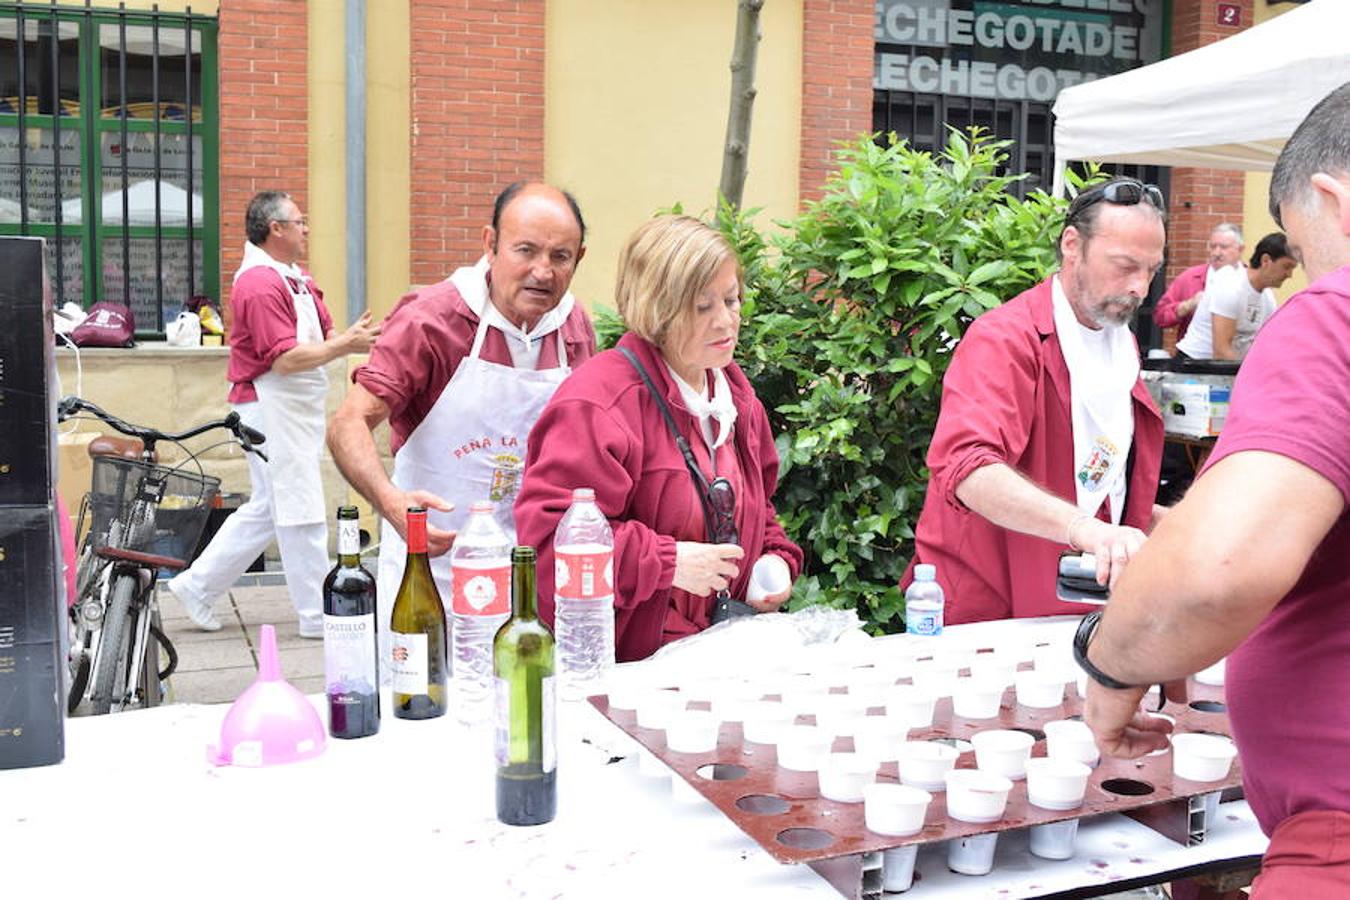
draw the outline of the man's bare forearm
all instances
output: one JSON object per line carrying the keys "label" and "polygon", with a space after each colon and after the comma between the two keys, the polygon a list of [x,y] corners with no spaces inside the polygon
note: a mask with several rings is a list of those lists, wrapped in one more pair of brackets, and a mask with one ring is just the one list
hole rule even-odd
{"label": "man's bare forearm", "polygon": [[1332,484],[1293,460],[1270,453],[1244,452],[1221,461],[1196,482],[1183,500],[1168,513],[1117,584],[1088,656],[1102,670],[1125,683],[1144,684],[1177,679],[1204,668],[1233,650],[1295,584],[1312,554],[1344,509],[1340,494]]}
{"label": "man's bare forearm", "polygon": [[994,463],[975,470],[963,480],[956,490],[957,498],[970,509],[998,526],[1060,543],[1067,543],[1069,527],[1080,514],[1077,507],[1043,489],[1006,464]]}
{"label": "man's bare forearm", "polygon": [[354,489],[384,515],[391,497],[397,490],[384,469],[375,443],[373,431],[360,416],[344,415],[341,411],[330,422],[327,439],[330,451],[341,474]]}

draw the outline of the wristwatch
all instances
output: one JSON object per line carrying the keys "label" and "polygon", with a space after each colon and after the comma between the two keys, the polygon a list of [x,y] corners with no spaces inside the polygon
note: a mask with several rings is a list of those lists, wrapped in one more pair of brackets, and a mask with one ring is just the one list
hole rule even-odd
{"label": "wristwatch", "polygon": [[1076,662],[1093,680],[1105,687],[1116,690],[1123,690],[1137,687],[1114,678],[1097,668],[1088,658],[1087,652],[1089,643],[1100,621],[1102,612],[1098,610],[1084,616],[1073,639],[1073,651]]}

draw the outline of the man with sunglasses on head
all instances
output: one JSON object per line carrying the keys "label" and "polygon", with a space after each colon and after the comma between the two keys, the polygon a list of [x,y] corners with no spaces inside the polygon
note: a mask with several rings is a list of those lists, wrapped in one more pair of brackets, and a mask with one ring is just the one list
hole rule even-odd
{"label": "man with sunglasses on head", "polygon": [[1350,628],[1350,391],[1350,84],[1345,84],[1315,106],[1285,145],[1271,177],[1270,205],[1310,283],[1274,313],[1242,365],[1225,428],[1194,486],[1167,517],[1122,579],[1096,629],[1088,619],[1075,644],[1092,668],[1085,717],[1104,753],[1130,759],[1166,747],[1169,724],[1139,714],[1146,685],[1187,677],[1227,656],[1225,692],[1233,735],[1241,755],[1246,798],[1271,843],[1252,891],[1253,900],[1350,898],[1350,691]]}
{"label": "man with sunglasses on head", "polygon": [[1081,193],[1070,206],[1057,249],[1062,265],[1056,275],[975,320],[959,343],[944,380],[941,412],[928,455],[931,478],[916,532],[916,555],[901,585],[909,584],[915,563],[934,564],[947,598],[946,619],[951,623],[1081,612],[1087,608],[1056,599],[1057,558],[1068,548],[1095,554],[1099,583],[1113,582],[1142,543],[1152,522],[1163,441],[1162,418],[1139,377],[1138,347],[1128,327],[1162,262],[1165,237],[1162,199],[1155,186],[1120,178]]}

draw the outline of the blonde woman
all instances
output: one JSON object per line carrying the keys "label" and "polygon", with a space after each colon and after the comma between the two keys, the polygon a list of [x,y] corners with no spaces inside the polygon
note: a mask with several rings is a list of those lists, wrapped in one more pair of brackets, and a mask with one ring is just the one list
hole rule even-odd
{"label": "blonde woman", "polygon": [[[576,487],[591,487],[614,532],[615,640],[618,661],[643,659],[666,643],[707,628],[718,595],[745,601],[752,564],[764,555],[779,556],[795,580],[803,556],[778,523],[772,500],[779,462],[765,410],[733,358],[740,325],[741,273],[733,250],[718,232],[690,216],[661,216],[646,223],[631,236],[619,259],[615,304],[628,329],[617,346],[585,363],[555,394],[531,432],[524,480],[515,508],[519,542],[539,548],[539,606],[545,621],[553,622],[552,537]],[[790,588],[751,603],[759,611],[776,610],[789,596]],[[671,418],[669,424],[659,402],[663,400]]]}

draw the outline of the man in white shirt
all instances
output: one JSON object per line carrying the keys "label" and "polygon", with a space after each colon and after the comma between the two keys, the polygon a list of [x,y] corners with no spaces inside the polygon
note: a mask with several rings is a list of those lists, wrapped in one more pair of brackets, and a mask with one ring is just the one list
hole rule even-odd
{"label": "man in white shirt", "polygon": [[1264,237],[1257,245],[1247,269],[1223,269],[1211,277],[1187,334],[1177,346],[1179,354],[1194,359],[1242,360],[1261,326],[1277,307],[1273,290],[1288,280],[1296,264],[1283,233],[1275,232]]}

